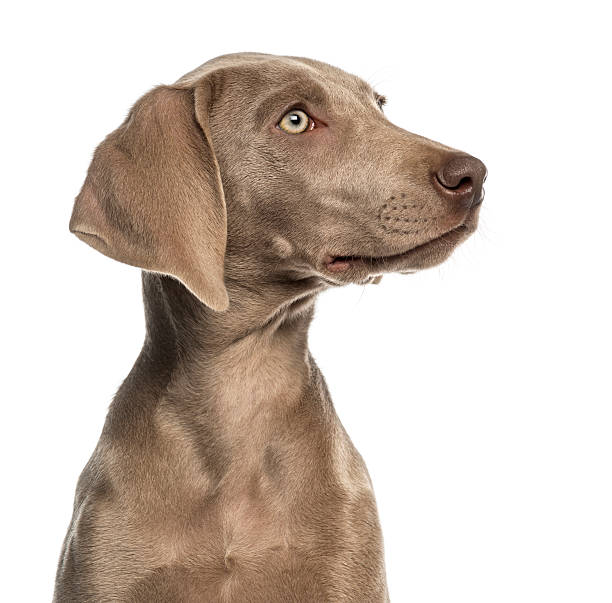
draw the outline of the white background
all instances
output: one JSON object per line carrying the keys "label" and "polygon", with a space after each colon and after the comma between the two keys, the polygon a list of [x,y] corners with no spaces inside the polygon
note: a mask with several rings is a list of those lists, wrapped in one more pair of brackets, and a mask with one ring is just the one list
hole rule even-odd
{"label": "white background", "polygon": [[99,255],[67,232],[69,215],[95,145],[122,121],[130,105],[154,84],[170,82],[207,59],[223,53],[246,50],[313,57],[361,75],[390,99],[385,113],[398,125],[481,157],[489,168],[480,231],[442,267],[419,275],[385,277],[379,287],[350,287],[321,296],[310,342],[328,383],[340,417],[367,463],[375,486],[385,540],[389,587],[394,602],[553,602],[612,602],[612,420],[610,374],[611,311],[609,230],[612,217],[610,44],[602,2],[465,2],[252,2],[192,3],[65,2],[15,3],[2,14],[1,251],[2,265],[1,330],[2,601],[49,601],[61,543],[69,521],[76,479],[96,443],[109,402],[139,351],[143,335],[139,272]]}

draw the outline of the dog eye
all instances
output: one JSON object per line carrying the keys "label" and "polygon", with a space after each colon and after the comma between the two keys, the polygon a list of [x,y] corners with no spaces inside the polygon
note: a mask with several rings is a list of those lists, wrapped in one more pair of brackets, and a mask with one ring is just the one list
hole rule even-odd
{"label": "dog eye", "polygon": [[387,98],[383,95],[381,95],[377,93],[375,93],[375,99],[378,106],[380,110],[383,110],[384,105],[387,103]]}
{"label": "dog eye", "polygon": [[278,127],[289,134],[299,134],[313,129],[315,125],[313,120],[303,111],[298,109],[294,109],[285,114],[278,124]]}

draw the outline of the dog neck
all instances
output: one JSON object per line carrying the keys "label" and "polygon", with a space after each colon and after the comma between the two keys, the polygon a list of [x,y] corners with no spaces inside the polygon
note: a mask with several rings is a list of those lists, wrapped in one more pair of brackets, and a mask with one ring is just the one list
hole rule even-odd
{"label": "dog neck", "polygon": [[304,403],[306,389],[312,386],[312,369],[307,342],[308,327],[312,318],[315,296],[321,286],[314,281],[291,283],[281,292],[277,286],[268,290],[263,283],[256,295],[229,282],[231,306],[225,313],[214,312],[202,304],[181,284],[172,278],[143,272],[143,290],[147,328],[146,340],[134,373],[145,378],[143,382],[158,384],[156,415],[162,417],[164,425],[180,425],[205,446],[215,450],[216,459],[220,466],[232,459],[254,457],[264,452],[270,441],[289,428],[287,417]]}

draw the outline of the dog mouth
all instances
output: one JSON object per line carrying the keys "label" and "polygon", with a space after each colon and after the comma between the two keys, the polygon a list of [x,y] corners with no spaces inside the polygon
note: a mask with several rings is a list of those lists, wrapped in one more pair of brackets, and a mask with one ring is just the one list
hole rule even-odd
{"label": "dog mouth", "polygon": [[454,247],[469,230],[466,222],[461,224],[437,237],[396,254],[377,256],[355,255],[327,255],[322,262],[326,271],[336,274],[344,273],[354,269],[365,269],[370,273],[392,271],[402,264],[414,257],[425,255],[438,246],[450,248]]}

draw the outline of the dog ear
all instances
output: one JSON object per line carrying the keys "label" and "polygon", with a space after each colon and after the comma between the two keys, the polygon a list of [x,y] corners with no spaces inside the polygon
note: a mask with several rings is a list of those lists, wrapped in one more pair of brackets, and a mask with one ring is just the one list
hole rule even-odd
{"label": "dog ear", "polygon": [[95,151],[84,185],[76,200],[70,222],[70,230],[82,240],[109,257],[146,270],[174,276],[205,304],[217,311],[227,310],[229,301],[223,278],[223,270],[227,233],[226,208],[218,164],[211,144],[208,117],[212,94],[211,84],[205,80],[195,89],[182,89],[165,86],[156,87],[137,102],[122,125],[105,139]]}

